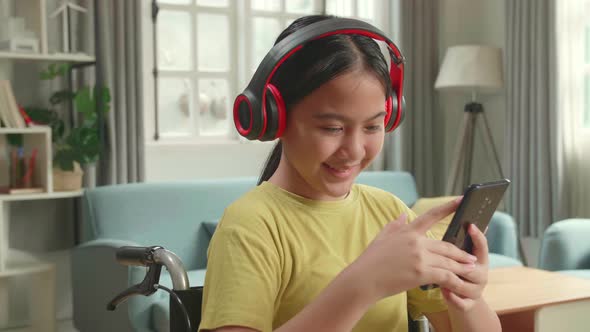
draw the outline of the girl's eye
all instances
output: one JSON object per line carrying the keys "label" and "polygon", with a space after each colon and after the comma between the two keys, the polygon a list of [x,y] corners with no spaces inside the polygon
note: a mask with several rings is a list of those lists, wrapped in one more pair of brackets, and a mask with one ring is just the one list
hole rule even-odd
{"label": "girl's eye", "polygon": [[342,129],[341,127],[323,127],[322,130],[323,130],[330,133],[337,133],[343,130]]}
{"label": "girl's eye", "polygon": [[373,132],[381,130],[381,125],[374,125],[366,127],[367,130]]}

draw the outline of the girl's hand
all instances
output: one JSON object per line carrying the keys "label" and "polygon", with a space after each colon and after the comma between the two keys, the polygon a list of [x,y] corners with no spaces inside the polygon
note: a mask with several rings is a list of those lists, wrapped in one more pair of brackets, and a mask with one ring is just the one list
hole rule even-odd
{"label": "girl's hand", "polygon": [[[401,215],[398,219],[386,225],[359,257],[349,266],[348,270],[363,287],[372,300],[377,301],[382,298],[427,284],[436,284],[462,294],[466,283],[457,275],[480,278],[480,273],[470,274],[476,267],[475,262],[477,258],[447,242],[427,238],[425,235],[432,225],[456,210],[460,198],[432,209],[426,213],[416,218],[414,222],[407,224],[405,214]],[[477,245],[482,246],[478,240]]]}
{"label": "girl's hand", "polygon": [[467,230],[473,241],[474,254],[477,256],[477,262],[473,270],[468,272],[458,273],[465,280],[463,285],[454,290],[446,288],[442,288],[442,293],[449,307],[461,311],[469,311],[481,297],[484,289],[487,283],[488,269],[488,246],[486,236],[472,223]]}

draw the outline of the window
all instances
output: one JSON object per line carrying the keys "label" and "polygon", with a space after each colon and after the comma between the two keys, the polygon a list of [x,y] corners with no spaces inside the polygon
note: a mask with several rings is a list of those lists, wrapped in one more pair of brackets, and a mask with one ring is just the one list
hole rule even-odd
{"label": "window", "polygon": [[235,1],[211,0],[159,0],[160,11],[158,15],[156,36],[157,40],[158,84],[158,121],[161,138],[189,138],[208,136],[227,136],[230,126],[229,115],[230,97],[236,90],[237,67],[236,62],[238,53],[234,42],[237,38],[235,23]]}
{"label": "window", "polygon": [[279,33],[294,20],[301,16],[322,12],[324,6],[327,13],[340,16],[360,18],[388,31],[382,22],[387,22],[388,1],[380,0],[187,0],[157,0],[159,10],[156,28],[156,50],[158,73],[158,108],[157,119],[159,136],[163,141],[184,142],[227,140],[237,140],[238,136],[233,126],[232,111],[233,99],[246,85],[262,59],[272,46]]}

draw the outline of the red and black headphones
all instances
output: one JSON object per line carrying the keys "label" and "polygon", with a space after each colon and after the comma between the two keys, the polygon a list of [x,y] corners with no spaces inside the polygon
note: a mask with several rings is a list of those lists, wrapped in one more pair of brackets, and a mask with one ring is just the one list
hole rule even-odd
{"label": "red and black headphones", "polygon": [[283,39],[272,48],[261,62],[244,92],[236,97],[233,108],[234,123],[239,134],[250,140],[270,141],[280,137],[286,126],[286,108],[279,90],[270,82],[276,71],[285,60],[303,47],[306,42],[317,39],[337,34],[352,34],[361,35],[385,42],[389,46],[391,59],[390,75],[392,87],[392,95],[386,101],[385,131],[390,132],[399,126],[404,117],[403,107],[404,102],[402,92],[404,73],[404,58],[397,46],[378,29],[370,24],[359,20],[344,18],[332,18],[327,20],[320,21],[300,29]]}

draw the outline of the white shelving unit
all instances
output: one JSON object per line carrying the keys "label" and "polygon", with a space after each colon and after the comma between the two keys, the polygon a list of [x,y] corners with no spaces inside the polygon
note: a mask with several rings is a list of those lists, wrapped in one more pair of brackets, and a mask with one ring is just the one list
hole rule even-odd
{"label": "white shelving unit", "polygon": [[[39,331],[56,332],[56,273],[54,264],[42,261],[25,252],[11,249],[9,235],[11,202],[18,201],[75,198],[82,196],[83,191],[65,192],[57,192],[53,191],[51,131],[49,127],[34,127],[21,129],[0,128],[0,154],[6,151],[6,134],[23,134],[25,155],[34,148],[38,148],[37,162],[34,171],[35,185],[43,188],[44,192],[32,194],[0,194],[0,331],[5,332],[34,332]],[[93,55],[77,53],[53,53],[49,46],[48,15],[54,8],[48,8],[48,0],[13,0],[9,7],[15,16],[24,18],[27,29],[33,31],[39,40],[39,53],[21,53],[0,51],[0,78],[11,79],[12,65],[16,62],[55,62],[88,63],[96,61]],[[25,277],[31,282],[31,289],[27,296],[28,308],[28,321],[22,326],[6,326],[11,319],[10,294],[7,279]],[[0,162],[0,184],[6,184],[8,173],[6,163]],[[50,2],[51,7],[55,2]]]}
{"label": "white shelving unit", "polygon": [[[3,331],[55,331],[55,301],[56,297],[55,290],[55,266],[34,258],[26,253],[10,249],[10,212],[11,202],[16,201],[48,199],[71,198],[79,197],[83,194],[82,190],[70,192],[57,192],[53,191],[52,170],[52,159],[51,128],[42,126],[21,129],[11,128],[0,128],[0,151],[7,151],[6,134],[23,134],[23,149],[27,156],[33,149],[38,148],[38,157],[34,172],[34,186],[42,187],[45,192],[29,194],[0,194],[0,285],[3,279],[21,276],[27,276],[35,280],[30,293],[35,295],[28,298],[30,318],[28,326]],[[8,181],[8,159],[0,159],[0,181]],[[8,290],[0,287],[0,307],[9,308],[8,301]],[[8,320],[8,316],[4,318],[0,313],[0,323]],[[4,314],[9,315],[11,310],[5,310]]]}
{"label": "white shelving unit", "polygon": [[34,32],[39,41],[39,53],[23,53],[0,51],[0,59],[35,61],[81,62],[91,62],[95,61],[95,57],[87,54],[73,53],[54,53],[50,51],[48,44],[48,14],[54,9],[48,9],[48,2],[45,0],[13,0],[13,7],[15,16],[24,18],[25,22],[26,28]]}
{"label": "white shelving unit", "polygon": [[4,52],[0,51],[0,59],[14,60],[19,61],[19,60],[28,61],[42,61],[65,62],[92,62],[96,60],[93,56],[82,54],[66,54],[60,53],[52,54],[30,53],[24,53]]}

